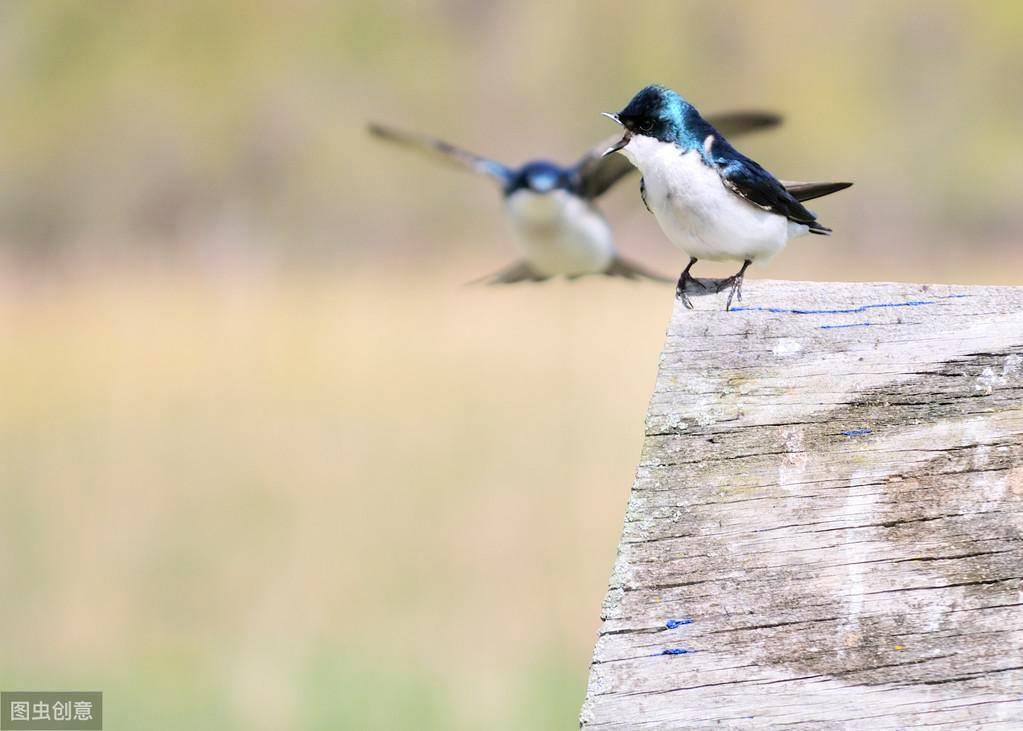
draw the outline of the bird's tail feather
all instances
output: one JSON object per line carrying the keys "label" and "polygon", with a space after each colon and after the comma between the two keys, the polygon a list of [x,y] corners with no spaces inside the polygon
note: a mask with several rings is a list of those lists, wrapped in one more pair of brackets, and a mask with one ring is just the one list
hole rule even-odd
{"label": "bird's tail feather", "polygon": [[821,235],[829,235],[832,233],[832,229],[828,228],[817,222],[815,220],[809,224],[809,233]]}
{"label": "bird's tail feather", "polygon": [[804,202],[832,194],[850,187],[854,184],[850,182],[809,182],[781,181],[783,185],[790,194],[800,202]]}

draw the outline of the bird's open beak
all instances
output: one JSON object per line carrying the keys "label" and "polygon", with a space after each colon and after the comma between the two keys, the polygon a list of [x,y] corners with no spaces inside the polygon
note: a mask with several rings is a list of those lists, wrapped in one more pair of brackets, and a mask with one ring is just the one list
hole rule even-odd
{"label": "bird's open beak", "polygon": [[[605,157],[623,148],[628,145],[631,139],[631,133],[627,129],[622,139],[610,147],[603,153],[601,157]],[[603,115],[620,125],[622,124],[618,114],[604,112]]]}

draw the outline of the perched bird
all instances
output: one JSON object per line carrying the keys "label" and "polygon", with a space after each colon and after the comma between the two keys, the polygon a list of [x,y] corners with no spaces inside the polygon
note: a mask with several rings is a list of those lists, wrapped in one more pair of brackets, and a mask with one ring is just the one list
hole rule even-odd
{"label": "perched bird", "polygon": [[765,261],[783,249],[789,240],[809,233],[826,235],[831,233],[802,202],[847,188],[853,183],[782,183],[756,162],[737,151],[717,128],[676,92],[654,84],[639,91],[621,112],[604,114],[625,128],[625,135],[604,152],[605,156],[620,150],[641,172],[641,197],[671,242],[691,256],[677,283],[676,296],[692,309],[686,290],[689,281],[705,286],[691,275],[692,266],[700,259],[743,261],[740,272],[724,280],[718,291],[730,286],[726,309],[730,309],[734,296],[740,300],[744,274],[753,261]]}
{"label": "perched bird", "polygon": [[[437,139],[399,131],[377,124],[370,124],[369,131],[379,138],[409,146],[495,180],[502,190],[505,208],[522,249],[522,259],[484,279],[492,284],[544,280],[560,275],[572,278],[594,274],[671,281],[621,257],[617,252],[610,227],[593,201],[634,169],[625,158],[601,155],[613,140],[606,140],[586,153],[575,165],[565,167],[546,161],[531,161],[516,169],[463,150]],[[734,135],[777,125],[781,120],[778,115],[765,112],[735,112],[712,117],[717,126]]]}

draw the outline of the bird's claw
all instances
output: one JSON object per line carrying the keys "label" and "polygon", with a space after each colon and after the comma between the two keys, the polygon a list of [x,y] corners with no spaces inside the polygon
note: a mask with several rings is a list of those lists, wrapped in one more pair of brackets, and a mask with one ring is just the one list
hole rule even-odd
{"label": "bird's claw", "polygon": [[681,300],[686,309],[695,309],[690,299],[684,290],[684,286],[682,287],[676,287],[676,299]]}
{"label": "bird's claw", "polygon": [[[731,287],[726,304],[726,311],[730,311],[734,297],[740,304],[742,301],[742,291],[743,277],[741,276],[730,277],[726,282],[731,280]],[[720,293],[721,289],[718,290]]]}
{"label": "bird's claw", "polygon": [[726,304],[726,311],[730,311],[732,305],[733,297],[736,297],[739,302],[743,301],[742,300],[741,293],[741,288],[736,286],[729,294]]}

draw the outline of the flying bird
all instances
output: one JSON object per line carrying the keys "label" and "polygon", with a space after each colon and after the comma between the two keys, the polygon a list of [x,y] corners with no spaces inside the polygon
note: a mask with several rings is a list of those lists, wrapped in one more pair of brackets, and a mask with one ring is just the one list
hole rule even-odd
{"label": "flying bird", "polygon": [[670,89],[654,84],[639,91],[621,112],[604,114],[625,128],[624,135],[604,152],[605,157],[619,151],[641,171],[641,198],[671,242],[691,256],[676,285],[676,297],[692,309],[685,287],[690,282],[706,286],[690,274],[698,259],[743,261],[740,271],[723,281],[717,291],[730,287],[726,310],[731,308],[733,297],[740,299],[744,274],[753,261],[765,261],[782,250],[789,240],[809,233],[823,235],[831,233],[802,202],[850,187],[853,183],[782,183],[756,162],[736,150],[712,119],[704,119],[692,104]]}
{"label": "flying bird", "polygon": [[[609,224],[595,204],[596,199],[635,168],[623,157],[602,155],[613,140],[607,140],[590,150],[575,164],[566,167],[545,160],[535,160],[515,168],[461,149],[441,140],[372,123],[369,132],[381,139],[407,146],[492,179],[502,191],[505,213],[510,219],[522,252],[522,259],[483,279],[491,284],[546,280],[561,275],[574,279],[582,276],[599,274],[633,279],[642,277],[662,281],[672,281],[619,256]],[[770,112],[741,111],[711,117],[717,127],[736,135],[777,125],[782,118]]]}

